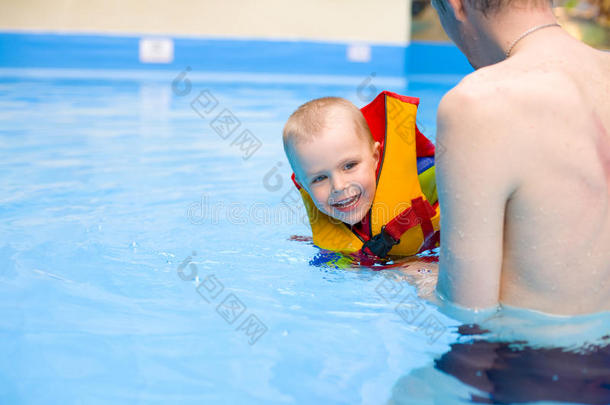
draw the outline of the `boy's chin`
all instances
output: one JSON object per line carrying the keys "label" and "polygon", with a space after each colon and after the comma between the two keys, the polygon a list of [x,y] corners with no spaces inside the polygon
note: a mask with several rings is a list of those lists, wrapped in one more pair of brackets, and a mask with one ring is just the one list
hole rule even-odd
{"label": "boy's chin", "polygon": [[366,212],[362,213],[354,213],[351,215],[333,215],[333,218],[342,222],[343,222],[348,225],[352,226],[361,222],[364,217],[366,214]]}

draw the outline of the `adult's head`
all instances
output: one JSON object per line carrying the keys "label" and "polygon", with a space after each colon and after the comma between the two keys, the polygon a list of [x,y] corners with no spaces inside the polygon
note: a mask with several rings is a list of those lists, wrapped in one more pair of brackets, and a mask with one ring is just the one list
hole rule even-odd
{"label": "adult's head", "polygon": [[540,25],[557,23],[552,11],[552,0],[432,0],[432,4],[438,14],[445,32],[467,57],[472,66],[476,69],[502,61],[506,58],[506,52],[517,38],[529,29]]}

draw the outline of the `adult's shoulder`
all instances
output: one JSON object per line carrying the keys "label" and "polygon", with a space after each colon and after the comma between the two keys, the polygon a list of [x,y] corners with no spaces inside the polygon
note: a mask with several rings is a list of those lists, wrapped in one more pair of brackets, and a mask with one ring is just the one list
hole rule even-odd
{"label": "adult's shoulder", "polygon": [[[523,105],[523,114],[532,111],[527,104],[539,105],[540,102],[555,99],[560,91],[566,91],[567,84],[565,76],[560,72],[552,71],[541,67],[534,69],[517,66],[503,66],[499,64],[480,69],[466,76],[451,90],[444,96],[441,102],[441,112],[446,112],[446,109],[457,108],[463,110],[464,106],[477,107],[468,111],[474,114],[495,113],[498,107],[508,107],[515,112],[520,110]],[[496,118],[501,119],[501,114]]]}
{"label": "adult's shoulder", "polygon": [[508,119],[506,115],[510,113],[515,114],[515,99],[515,90],[509,80],[493,71],[489,71],[485,69],[479,69],[461,80],[459,84],[446,93],[440,102],[437,113],[437,123],[439,127],[438,142],[442,141],[446,137],[456,138],[467,137],[469,141],[475,141],[479,137],[496,137],[501,134],[499,130]]}
{"label": "adult's shoulder", "polygon": [[493,71],[484,68],[476,71],[466,76],[442,98],[438,112],[440,118],[450,119],[455,115],[459,114],[462,117],[467,117],[474,118],[478,116],[491,113],[507,101],[504,96],[506,91],[510,86],[505,78]]}
{"label": "adult's shoulder", "polygon": [[[579,97],[577,88],[562,72],[539,66],[534,68],[515,65],[499,64],[480,69],[467,76],[443,97],[438,109],[438,122],[440,126],[449,125],[454,128],[467,126],[473,131],[460,131],[461,133],[468,132],[468,137],[488,136],[490,130],[495,139],[509,137],[514,146],[516,138],[538,128],[532,128],[539,126],[543,127],[550,121],[555,120],[574,104],[575,99]],[[455,130],[443,134],[454,136]]]}
{"label": "adult's shoulder", "polygon": [[466,77],[443,97],[437,111],[437,149],[443,152],[439,159],[441,166],[446,164],[451,167],[460,164],[487,172],[501,170],[507,183],[515,184],[521,173],[520,162],[532,153],[531,141],[536,132],[537,120],[534,109],[538,109],[547,98],[541,91],[539,95],[527,91],[527,84],[523,82],[531,80],[528,75],[520,75],[520,79],[514,75],[508,77],[500,72],[490,69],[481,69]]}

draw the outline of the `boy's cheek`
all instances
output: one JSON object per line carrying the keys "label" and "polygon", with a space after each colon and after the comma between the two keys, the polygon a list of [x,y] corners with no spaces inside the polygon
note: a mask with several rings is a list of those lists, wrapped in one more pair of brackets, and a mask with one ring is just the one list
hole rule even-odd
{"label": "boy's cheek", "polygon": [[313,199],[314,203],[319,210],[326,214],[328,214],[326,207],[326,200],[322,198],[322,197],[321,193],[317,193],[313,192],[315,193],[310,193],[310,195]]}

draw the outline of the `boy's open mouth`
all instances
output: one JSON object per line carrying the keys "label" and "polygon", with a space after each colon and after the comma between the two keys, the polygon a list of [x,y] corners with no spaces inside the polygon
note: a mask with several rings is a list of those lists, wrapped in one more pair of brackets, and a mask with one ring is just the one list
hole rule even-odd
{"label": "boy's open mouth", "polygon": [[328,203],[334,208],[340,211],[348,211],[352,209],[358,202],[361,195],[361,193],[356,194],[356,195],[342,199],[342,200],[335,201],[331,198]]}

